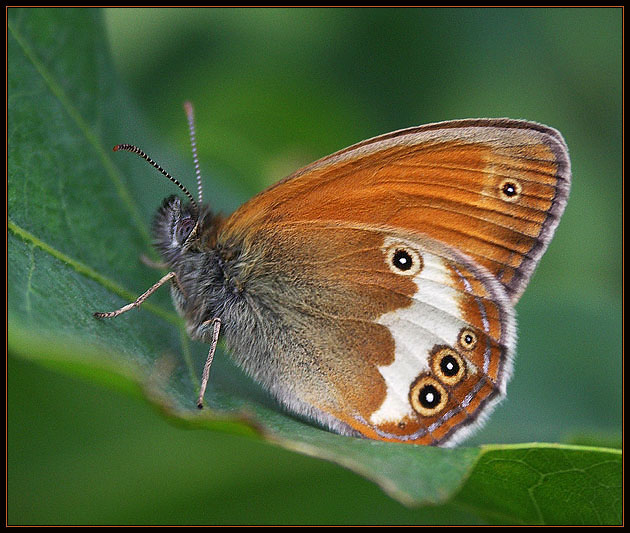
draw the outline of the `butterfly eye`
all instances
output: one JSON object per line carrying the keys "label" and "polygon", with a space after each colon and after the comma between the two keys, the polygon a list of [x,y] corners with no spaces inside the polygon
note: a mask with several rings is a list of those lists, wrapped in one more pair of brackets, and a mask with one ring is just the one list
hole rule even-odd
{"label": "butterfly eye", "polygon": [[458,342],[461,347],[466,350],[470,350],[474,349],[478,341],[478,337],[476,333],[472,330],[468,328],[465,328],[461,330],[458,338]]}
{"label": "butterfly eye", "polygon": [[187,216],[179,220],[177,223],[175,231],[175,237],[178,243],[183,243],[188,237],[192,231],[195,225],[195,220],[191,217]]}
{"label": "butterfly eye", "polygon": [[391,271],[400,275],[415,275],[421,270],[423,265],[421,256],[417,251],[405,245],[397,244],[398,245],[391,246],[387,249],[386,260]]}
{"label": "butterfly eye", "polygon": [[499,186],[500,193],[503,199],[510,202],[514,202],[518,200],[521,196],[522,188],[521,184],[517,181],[513,179],[504,179]]}
{"label": "butterfly eye", "polygon": [[441,347],[435,353],[432,359],[432,369],[435,376],[443,383],[450,386],[457,384],[463,377],[465,373],[465,363],[460,355],[454,350],[448,347]]}
{"label": "butterfly eye", "polygon": [[435,379],[427,375],[422,375],[412,386],[410,392],[410,401],[413,408],[416,412],[423,416],[433,416],[440,412],[445,407],[448,400],[448,394],[445,388]]}

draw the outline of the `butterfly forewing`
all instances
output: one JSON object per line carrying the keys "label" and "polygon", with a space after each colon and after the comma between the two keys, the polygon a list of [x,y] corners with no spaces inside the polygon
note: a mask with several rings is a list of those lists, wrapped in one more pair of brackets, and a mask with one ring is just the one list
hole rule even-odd
{"label": "butterfly forewing", "polygon": [[368,224],[380,224],[421,233],[461,251],[489,270],[505,287],[512,300],[516,301],[524,289],[540,257],[548,245],[566,203],[569,190],[570,169],[566,146],[560,135],[553,129],[530,122],[507,120],[471,120],[447,122],[403,130],[369,140],[327,157],[299,171],[245,204],[227,221],[230,231],[241,233],[264,221],[338,221]]}

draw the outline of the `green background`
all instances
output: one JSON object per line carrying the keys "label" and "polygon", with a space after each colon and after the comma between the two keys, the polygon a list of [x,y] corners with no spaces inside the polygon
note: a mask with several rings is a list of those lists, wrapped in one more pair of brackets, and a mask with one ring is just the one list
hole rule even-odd
{"label": "green background", "polygon": [[[519,350],[507,397],[485,428],[465,443],[578,442],[621,445],[622,401],[622,13],[620,9],[490,9],[144,10],[105,10],[105,26],[121,89],[134,100],[138,114],[120,115],[121,129],[130,136],[112,141],[167,147],[152,156],[192,188],[194,183],[182,102],[188,99],[196,105],[199,148],[208,199],[228,212],[258,191],[302,165],[365,138],[408,126],[454,118],[507,116],[543,122],[562,131],[569,147],[573,168],[573,187],[567,210],[550,247],[518,307]],[[8,523],[471,523],[479,519],[462,502],[411,510],[385,496],[376,486],[343,468],[244,437],[220,432],[190,431],[171,425],[145,403],[13,356],[8,359]],[[157,192],[171,190],[157,178],[149,201],[140,207],[145,225],[151,218]],[[149,134],[136,138],[138,115]],[[138,165],[137,170],[151,175],[152,170]]]}

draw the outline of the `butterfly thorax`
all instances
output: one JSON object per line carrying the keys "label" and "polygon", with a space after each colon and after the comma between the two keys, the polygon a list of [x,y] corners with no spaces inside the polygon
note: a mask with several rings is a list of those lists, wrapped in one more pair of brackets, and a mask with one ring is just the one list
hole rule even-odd
{"label": "butterfly thorax", "polygon": [[165,261],[168,268],[176,274],[171,293],[178,312],[186,321],[189,334],[194,338],[200,338],[204,330],[204,323],[215,318],[225,318],[225,309],[239,308],[238,301],[242,299],[243,286],[239,280],[239,262],[240,250],[238,246],[217,243],[217,235],[224,217],[214,215],[206,205],[202,205],[197,214],[190,204],[184,205],[178,197],[172,196],[165,199],[154,220],[153,229],[156,247]]}

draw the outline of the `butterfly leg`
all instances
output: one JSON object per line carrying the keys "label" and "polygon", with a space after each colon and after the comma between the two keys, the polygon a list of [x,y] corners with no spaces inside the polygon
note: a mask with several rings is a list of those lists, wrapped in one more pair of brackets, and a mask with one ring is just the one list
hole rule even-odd
{"label": "butterfly leg", "polygon": [[207,328],[211,325],[213,329],[212,333],[211,346],[209,350],[206,362],[203,370],[200,390],[197,402],[197,407],[202,410],[203,406],[203,399],[209,379],[209,374],[212,363],[218,342],[221,323],[221,321],[219,317],[203,322],[203,326]]}
{"label": "butterfly leg", "polygon": [[98,312],[94,313],[94,316],[99,319],[104,318],[113,318],[130,310],[138,307],[160,287],[168,281],[174,278],[177,283],[177,278],[175,272],[170,272],[164,276],[144,293],[141,295],[133,302],[124,306],[117,310],[109,312]]}

